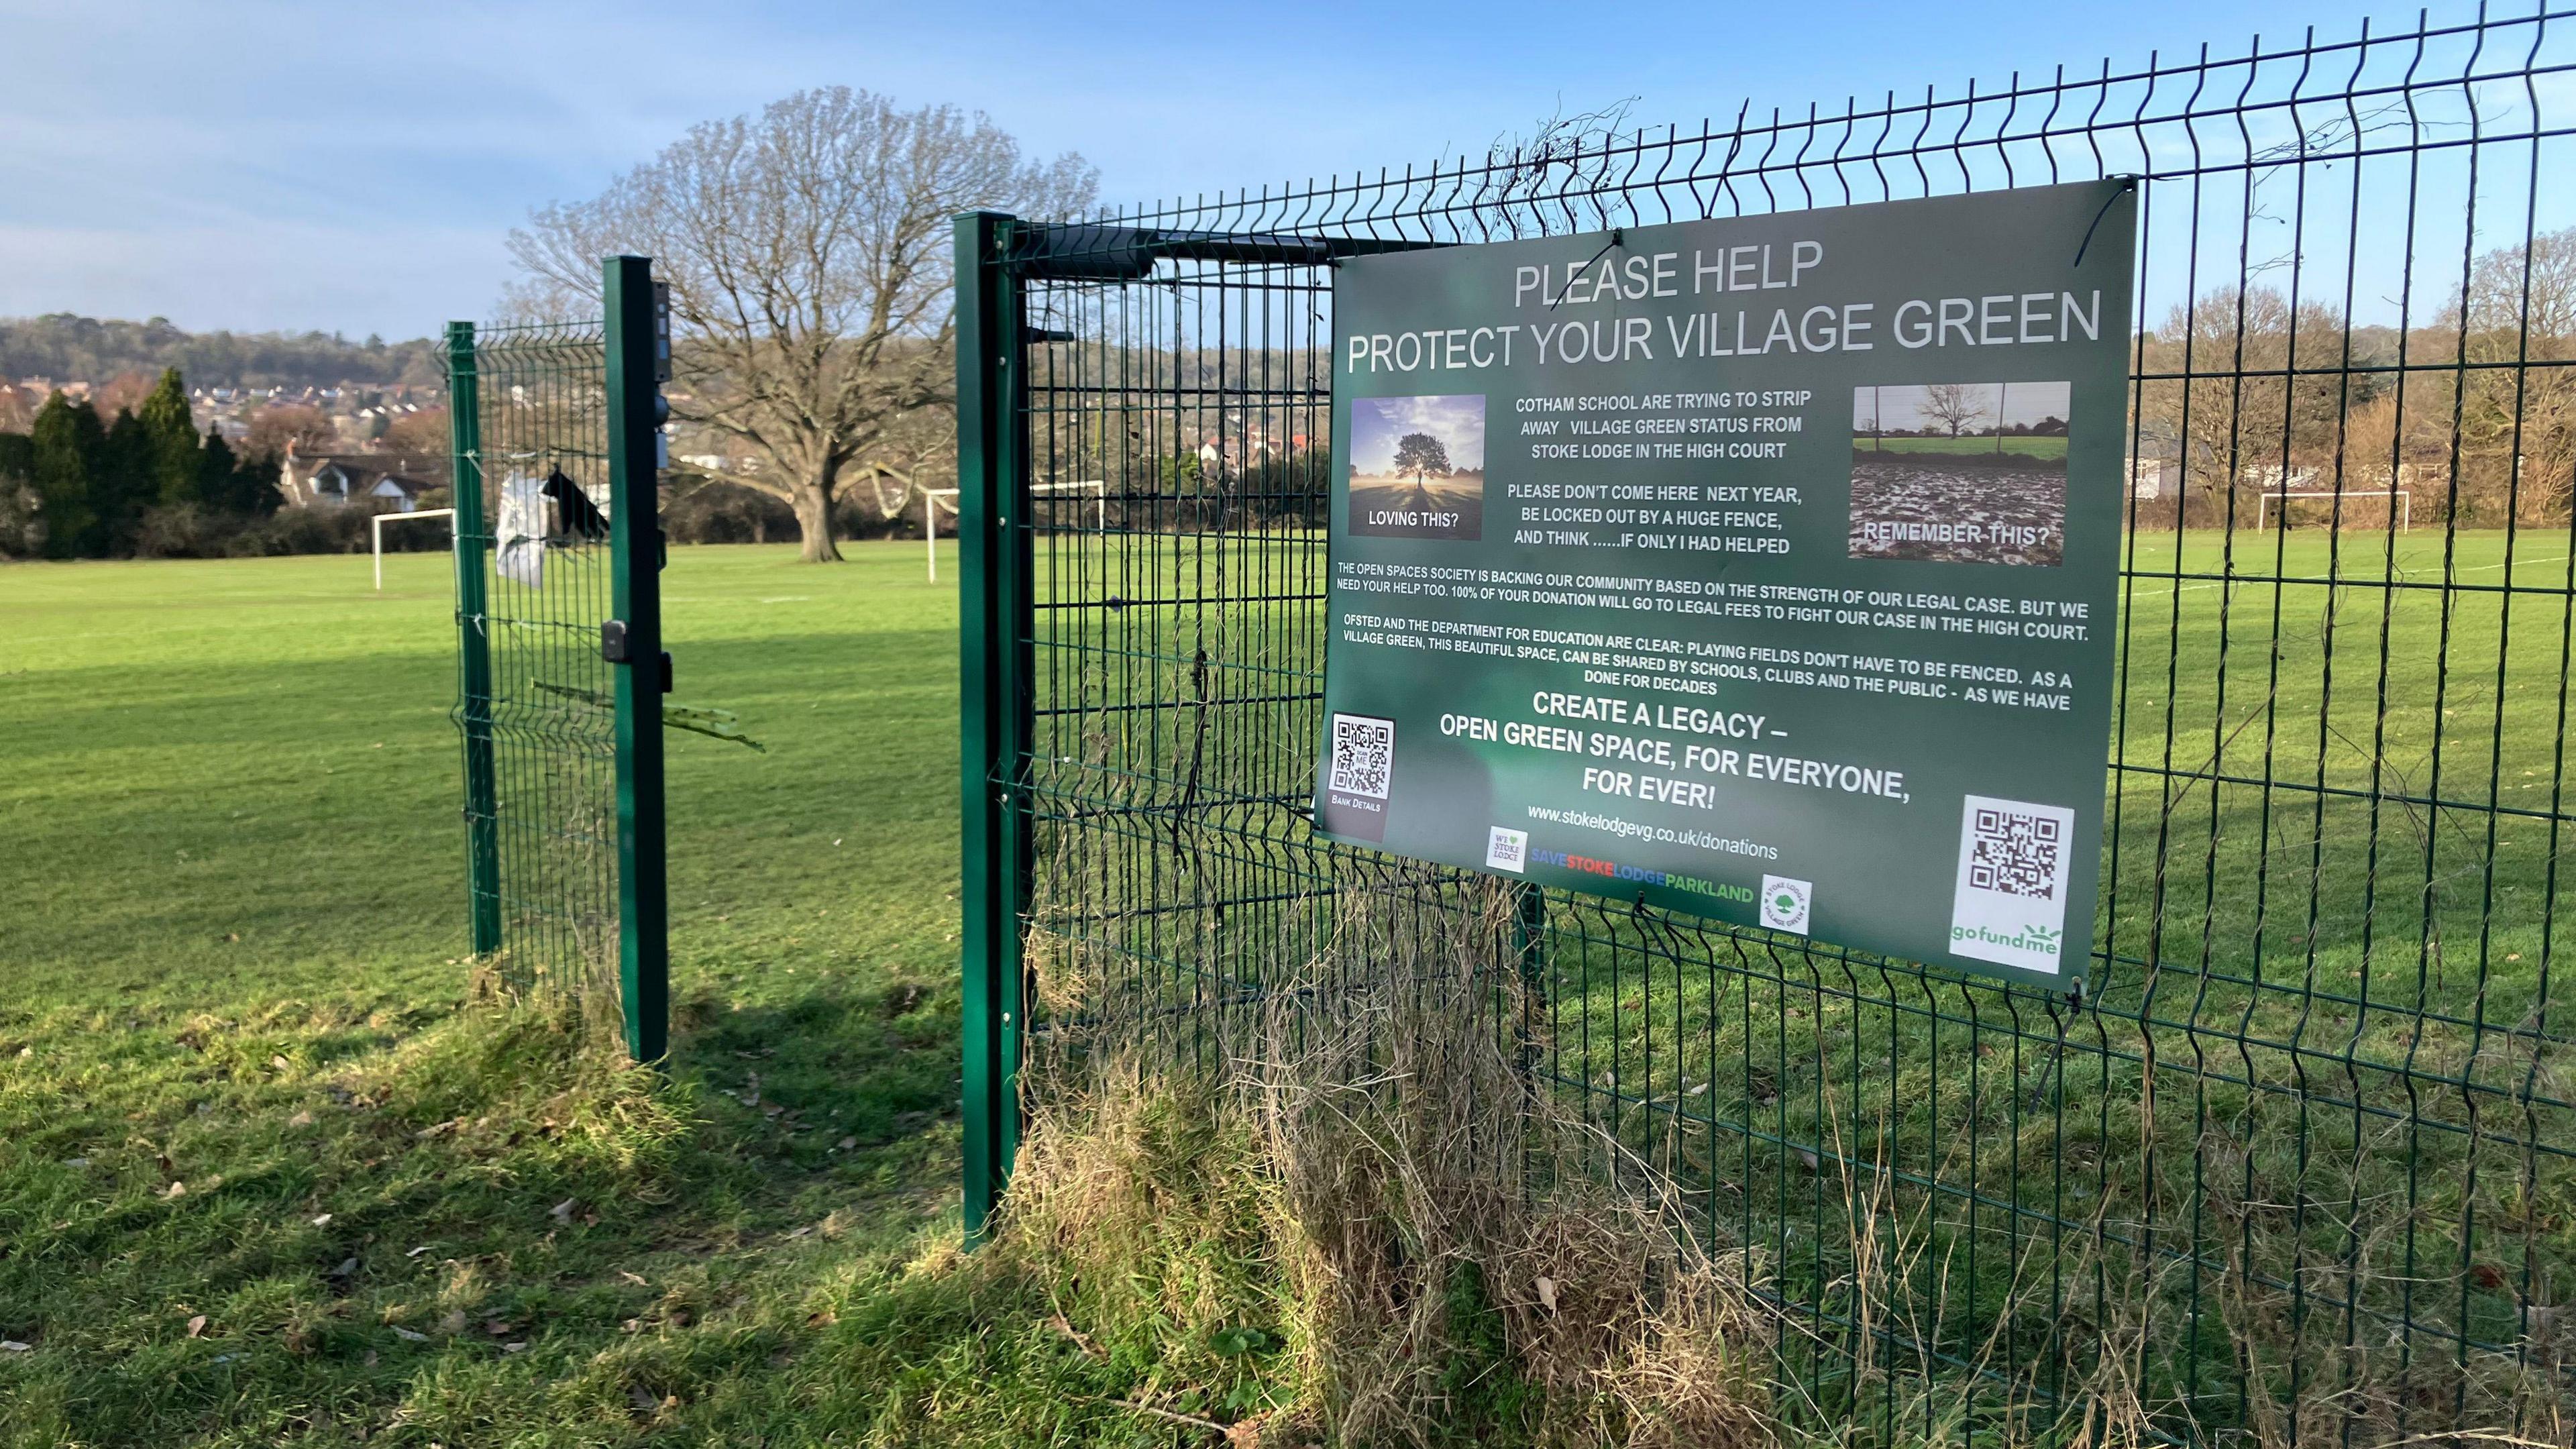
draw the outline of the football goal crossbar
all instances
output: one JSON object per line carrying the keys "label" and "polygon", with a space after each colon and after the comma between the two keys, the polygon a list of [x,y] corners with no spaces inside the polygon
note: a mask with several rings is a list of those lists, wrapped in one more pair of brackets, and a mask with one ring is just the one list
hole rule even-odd
{"label": "football goal crossbar", "polygon": [[450,519],[451,541],[453,534],[454,509],[437,509],[400,513],[377,514],[371,518],[371,530],[375,589],[381,592],[383,585],[383,532],[385,524],[440,518]]}
{"label": "football goal crossbar", "polygon": [[[921,489],[929,580],[936,583],[936,524],[941,509],[954,518],[957,512],[955,500],[958,489]],[[1036,482],[1029,485],[1032,494],[1090,493],[1095,504],[1095,525],[1099,531],[1106,532],[1106,480],[1080,480],[1076,481]]]}
{"label": "football goal crossbar", "polygon": [[2364,492],[2325,490],[2302,490],[2264,492],[2257,495],[2257,532],[2263,532],[2266,526],[2266,505],[2270,502],[2306,499],[2357,501],[2376,501],[2393,504],[2399,532],[2411,532],[2411,490],[2399,489],[2392,493],[2386,491]]}

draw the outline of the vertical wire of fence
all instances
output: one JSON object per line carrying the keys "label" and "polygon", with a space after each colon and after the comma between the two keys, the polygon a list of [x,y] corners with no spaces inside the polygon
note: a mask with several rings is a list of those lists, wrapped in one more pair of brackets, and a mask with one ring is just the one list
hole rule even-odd
{"label": "vertical wire of fence", "polygon": [[590,321],[451,330],[457,439],[460,690],[455,715],[464,739],[468,864],[477,964],[509,993],[534,997],[617,990],[619,900],[614,680],[600,647],[600,623],[613,616],[610,536],[602,514],[608,495],[607,329]]}
{"label": "vertical wire of fence", "polygon": [[1943,1431],[2132,1433],[2182,1442],[2375,1443],[2474,1429],[2563,1442],[2572,1408],[2563,1303],[2576,1292],[2576,1165],[2562,971],[2572,920],[2560,863],[2576,814],[2567,730],[2576,628],[2576,201],[2569,175],[2573,9],[2545,4],[2460,22],[2284,40],[1645,131],[1569,126],[1473,160],[1231,193],[1025,232],[1055,258],[1025,279],[1022,528],[1033,550],[1027,750],[987,784],[1026,790],[1030,1061],[1144,1042],[1173,1070],[1221,1068],[1226,1020],[1324,957],[1367,901],[1372,962],[1467,936],[1488,882],[1313,840],[1306,819],[1320,721],[1334,253],[1493,241],[2136,174],[2142,198],[2116,678],[2112,776],[2091,995],[2066,997],[1589,896],[1524,900],[1530,944],[1485,999],[1547,1099],[1620,1140],[1687,1205],[1691,1233],[1760,1264],[1777,1409],[1883,1444]]}

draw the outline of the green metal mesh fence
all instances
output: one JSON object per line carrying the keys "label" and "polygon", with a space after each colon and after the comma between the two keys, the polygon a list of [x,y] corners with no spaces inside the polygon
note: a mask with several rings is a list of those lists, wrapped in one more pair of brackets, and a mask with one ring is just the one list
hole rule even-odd
{"label": "green metal mesh fence", "polygon": [[[2558,1441],[2573,1407],[2562,1306],[2576,1291],[2576,1131],[2560,970],[2572,927],[2559,864],[2571,827],[2570,662],[2576,651],[2576,193],[2568,189],[2568,9],[2196,58],[1652,133],[1568,136],[1475,161],[1138,210],[1079,227],[1005,229],[970,283],[1011,299],[1018,430],[996,471],[994,568],[1029,572],[984,661],[1005,698],[980,790],[1027,834],[1027,872],[977,889],[1025,930],[1028,976],[1005,988],[1000,1061],[1148,1050],[1171,1071],[1214,1070],[1281,991],[1446,990],[1515,1046],[1529,1089],[1602,1128],[1679,1194],[1695,1236],[1761,1262],[1779,1406],[1865,1442],[2106,1431],[2112,1411],[2176,1442],[2392,1443],[2474,1429]],[[1602,899],[1512,896],[1526,946],[1458,965],[1508,885],[1317,843],[1305,819],[1319,735],[1334,255],[2114,176],[2143,177],[2132,454],[2100,942],[2083,1001]],[[2262,491],[2325,494],[2256,512]]]}
{"label": "green metal mesh fence", "polygon": [[535,995],[617,988],[619,908],[614,668],[601,657],[600,624],[612,616],[612,549],[602,513],[608,502],[607,337],[603,324],[592,322],[452,330],[453,417],[457,437],[460,688],[456,717],[464,737],[470,887],[475,955],[510,992]]}

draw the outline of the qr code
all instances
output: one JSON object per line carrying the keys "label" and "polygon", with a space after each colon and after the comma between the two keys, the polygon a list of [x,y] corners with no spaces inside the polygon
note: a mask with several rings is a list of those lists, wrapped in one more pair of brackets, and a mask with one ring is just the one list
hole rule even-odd
{"label": "qr code", "polygon": [[1332,790],[1382,800],[1388,797],[1392,762],[1393,720],[1336,713],[1333,717],[1329,786]]}
{"label": "qr code", "polygon": [[2054,900],[2065,831],[2053,816],[1978,807],[1974,812],[1973,847],[1968,878],[1969,885],[2010,895]]}

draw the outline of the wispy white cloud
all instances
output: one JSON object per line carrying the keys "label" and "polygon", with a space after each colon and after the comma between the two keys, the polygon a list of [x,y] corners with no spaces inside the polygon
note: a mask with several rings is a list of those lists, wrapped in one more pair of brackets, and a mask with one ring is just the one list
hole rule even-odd
{"label": "wispy white cloud", "polygon": [[1412,433],[1427,433],[1440,440],[1452,467],[1468,471],[1482,471],[1485,451],[1485,398],[1473,394],[1372,398],[1353,401],[1351,460],[1363,473],[1387,473],[1401,438]]}
{"label": "wispy white cloud", "polygon": [[[1637,121],[1733,114],[1741,86],[1763,107],[2027,71],[2268,29],[2281,34],[2305,0],[2173,0],[2151,7],[2068,7],[2043,0],[1977,0],[1931,8],[1830,0],[1781,9],[1648,0],[1606,16],[1577,16],[1539,0],[1432,0],[1401,7],[1332,0],[1291,12],[1218,0],[1142,0],[1079,14],[1039,0],[992,0],[971,9],[772,0],[712,6],[665,0],[350,5],[344,0],[0,0],[0,313],[59,308],[128,316],[157,309],[190,326],[308,326],[413,334],[490,303],[509,272],[500,238],[536,204],[588,194],[696,121],[740,113],[800,87],[840,82],[986,110],[1036,153],[1078,149],[1102,166],[1104,196],[1125,200],[1208,195],[1471,152],[1559,107],[1575,112],[1634,94]],[[371,284],[390,259],[416,287]]]}

